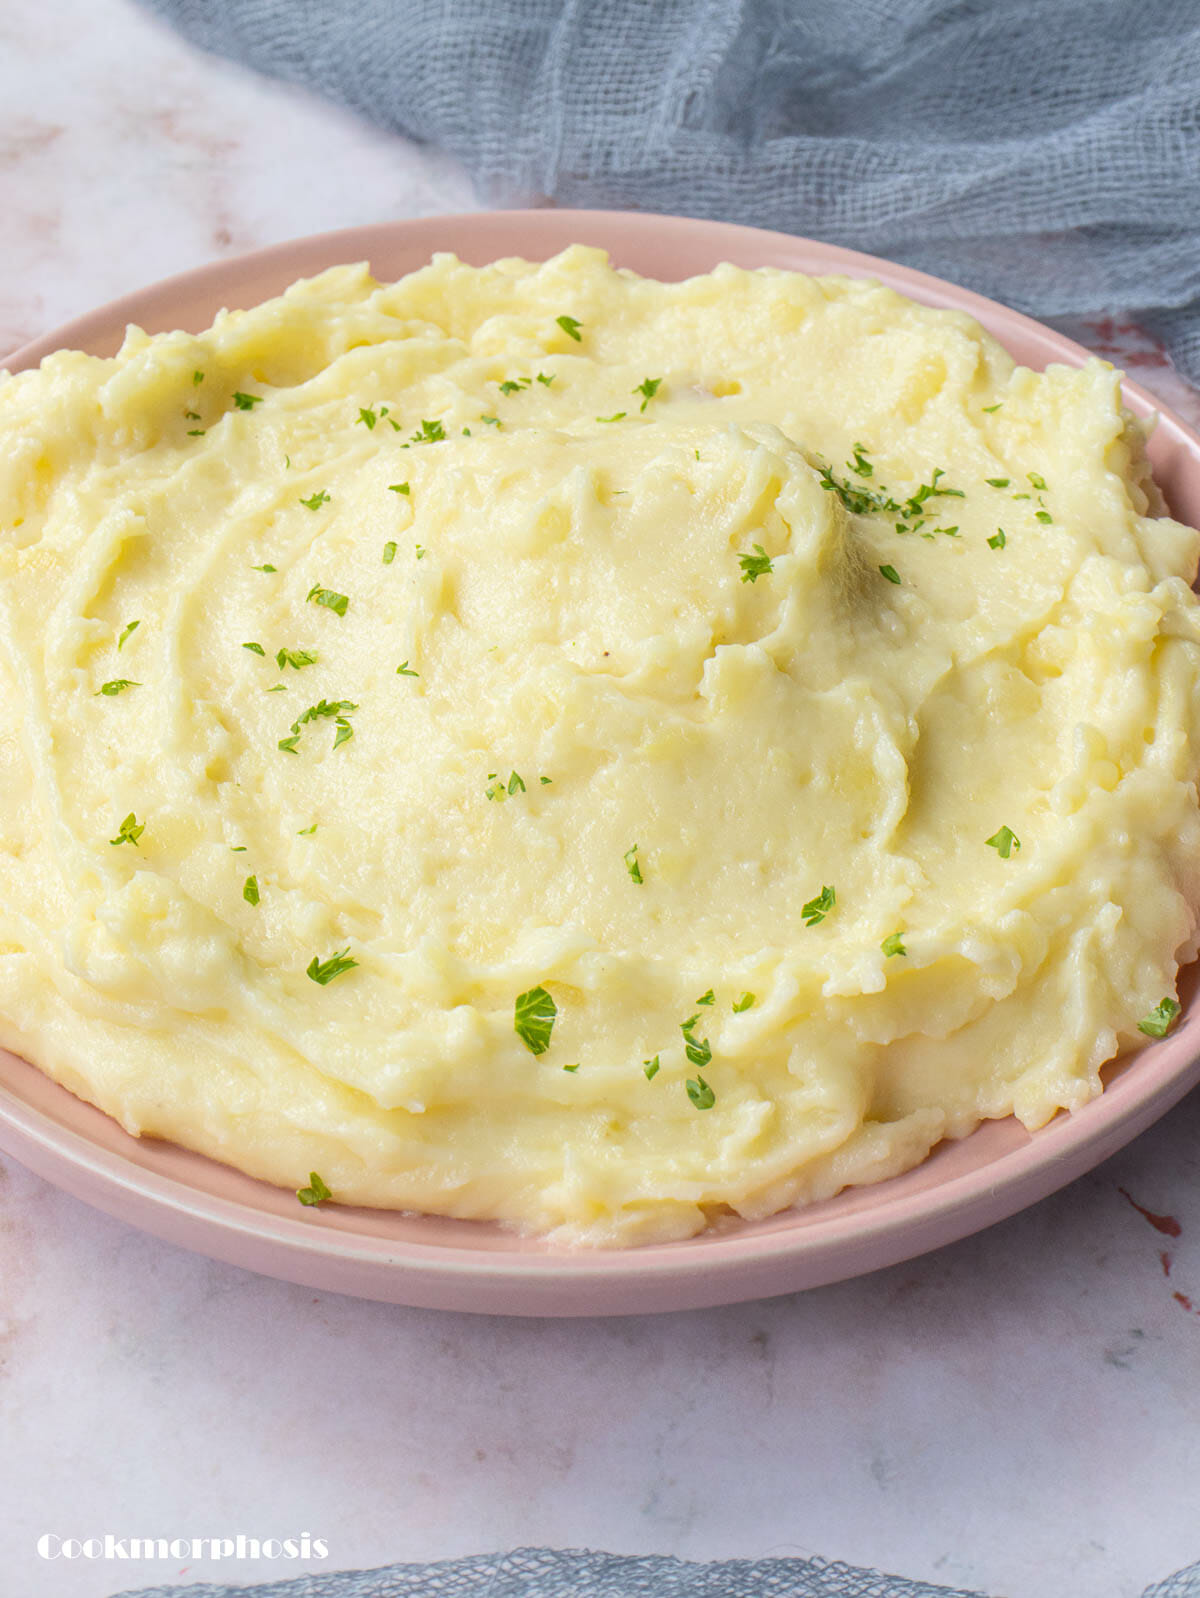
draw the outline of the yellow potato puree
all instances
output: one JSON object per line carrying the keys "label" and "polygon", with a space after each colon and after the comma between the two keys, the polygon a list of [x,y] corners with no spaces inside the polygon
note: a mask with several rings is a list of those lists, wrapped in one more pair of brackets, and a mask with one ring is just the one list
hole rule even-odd
{"label": "yellow potato puree", "polygon": [[541,266],[511,259],[477,270],[446,254],[393,286],[342,266],[196,335],[130,333],[114,360],[61,352],[0,388],[0,1040],[137,1133],[170,1139],[312,1198],[473,1217],[597,1246],[686,1237],[725,1212],[754,1218],[906,1170],[938,1142],[1013,1111],[1031,1129],[1098,1094],[1105,1060],[1170,1025],[1178,960],[1194,955],[1199,886],[1197,533],[1165,517],[1111,367],[1021,369],[966,315],[921,307],[874,283],[724,267],[677,285],[642,279],[577,246]]}

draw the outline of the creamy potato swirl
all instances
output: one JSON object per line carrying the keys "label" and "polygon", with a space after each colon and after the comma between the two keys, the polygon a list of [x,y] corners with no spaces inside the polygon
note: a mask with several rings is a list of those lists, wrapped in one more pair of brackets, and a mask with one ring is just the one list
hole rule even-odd
{"label": "creamy potato swirl", "polygon": [[1014,1111],[1031,1129],[1101,1091],[1100,1068],[1173,991],[1178,961],[1193,955],[1199,892],[1197,534],[1164,516],[1110,366],[1023,371],[967,316],[920,307],[873,283],[728,267],[674,286],[613,270],[600,252],[576,246],[549,262],[469,267],[448,255],[392,286],[340,267],[196,335],[131,332],[114,360],[63,352],[0,388],[0,1039],[135,1133],[167,1138],[290,1188],[317,1172],[337,1201],[500,1221],[562,1240],[608,1245],[687,1236],[728,1210],[753,1218],[906,1170],[937,1142]]}

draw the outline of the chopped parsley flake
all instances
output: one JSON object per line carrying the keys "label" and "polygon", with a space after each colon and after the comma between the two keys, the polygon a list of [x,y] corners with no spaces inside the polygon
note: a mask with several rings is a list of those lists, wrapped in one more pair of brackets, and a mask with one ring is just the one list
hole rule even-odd
{"label": "chopped parsley flake", "polygon": [[526,792],[526,786],[523,780],[515,770],[511,772],[507,788],[507,792],[510,796],[518,791],[522,792]]}
{"label": "chopped parsley flake", "polygon": [[189,429],[186,436],[205,436],[206,429]]}
{"label": "chopped parsley flake", "polygon": [[1008,859],[1014,850],[1019,851],[1021,847],[1020,841],[1006,824],[1001,827],[995,834],[985,841],[986,845],[995,848],[1001,858]]}
{"label": "chopped parsley flake", "polygon": [[408,482],[406,482],[389,485],[389,491],[391,491],[406,495],[410,495],[410,486]]}
{"label": "chopped parsley flake", "polygon": [[894,567],[889,564],[884,564],[879,567],[880,574],[891,583],[898,585],[902,584],[902,579]]}
{"label": "chopped parsley flake", "polygon": [[236,408],[243,411],[250,411],[257,404],[262,402],[262,396],[250,395],[236,390],[232,396]]}
{"label": "chopped parsley flake", "polygon": [[245,880],[243,886],[243,898],[249,905],[256,906],[260,904],[260,893],[256,875],[248,875]]}
{"label": "chopped parsley flake", "polygon": [[599,416],[595,419],[601,423],[613,423],[625,418],[627,413],[624,411],[620,411],[610,416]]}
{"label": "chopped parsley flake", "polygon": [[487,415],[482,415],[479,419],[486,424],[498,428],[502,425],[499,419],[493,416]]}
{"label": "chopped parsley flake", "polygon": [[538,779],[541,785],[549,785],[552,783],[552,779],[546,776],[542,776]]}
{"label": "chopped parsley flake", "polygon": [[1045,510],[1039,509],[1035,514],[1035,519],[1044,524],[1051,524],[1053,521],[1052,515]]}
{"label": "chopped parsley flake", "polygon": [[742,582],[754,583],[758,577],[773,573],[773,564],[761,544],[754,544],[752,552],[739,553],[738,559],[742,569]]}
{"label": "chopped parsley flake", "polygon": [[384,546],[382,558],[382,563],[386,565],[390,564],[394,561],[397,549],[397,545],[395,541],[388,541]]}
{"label": "chopped parsley flake", "polygon": [[121,633],[117,645],[118,651],[122,649],[125,643],[132,634],[140,625],[140,620],[134,620],[127,624]]}
{"label": "chopped parsley flake", "polygon": [[756,1001],[756,996],[751,992],[746,991],[742,994],[739,999],[732,1004],[732,1010],[736,1013],[741,1013],[752,1007]]}
{"label": "chopped parsley flake", "polygon": [[557,1014],[557,1007],[552,997],[543,986],[539,985],[517,996],[514,1008],[514,1029],[531,1053],[537,1056],[546,1052],[550,1045],[552,1031]]}
{"label": "chopped parsley flake", "polygon": [[118,835],[109,841],[111,846],[118,846],[124,843],[130,843],[137,847],[138,841],[144,830],[144,824],[138,823],[134,812],[130,812],[120,824]]}
{"label": "chopped parsley flake", "polygon": [[330,500],[330,496],[325,490],[315,492],[310,498],[301,498],[299,503],[314,512]]}
{"label": "chopped parsley flake", "polygon": [[296,670],[317,663],[318,655],[315,651],[301,650],[292,650],[285,648],[280,648],[275,656],[277,667],[282,670],[288,665]]}
{"label": "chopped parsley flake", "polygon": [[308,707],[292,724],[290,736],[280,740],[277,746],[280,750],[296,753],[302,727],[306,724],[323,719],[333,719],[337,728],[333,745],[335,749],[353,736],[353,730],[346,718],[358,708],[357,703],[342,700],[328,701],[323,698],[315,704]]}
{"label": "chopped parsley flake", "polygon": [[1011,479],[1007,478],[990,478],[985,480],[988,485],[998,488],[1005,488],[1010,486]]}
{"label": "chopped parsley flake", "polygon": [[1034,489],[1040,492],[1047,492],[1047,485],[1043,477],[1039,473],[1031,472],[1027,474],[1027,479]]}
{"label": "chopped parsley flake", "polygon": [[702,996],[694,1001],[697,1005],[715,1005],[715,999],[714,992],[711,988]]}
{"label": "chopped parsley flake", "polygon": [[562,1067],[563,1072],[574,1073],[579,1070],[579,1063],[573,1063],[571,1064],[564,1064]]}
{"label": "chopped parsley flake", "polygon": [[636,842],[623,856],[624,863],[630,878],[635,884],[642,885],[644,881],[640,865],[637,858],[638,846]]}
{"label": "chopped parsley flake", "polygon": [[552,385],[555,379],[555,374],[548,375],[543,373],[538,373],[536,379],[538,383],[548,387]]}
{"label": "chopped parsley flake", "polygon": [[985,413],[992,413],[998,410],[1004,402],[996,402],[995,404],[982,408]]}
{"label": "chopped parsley flake", "polygon": [[135,686],[141,686],[142,684],[133,680],[125,679],[114,679],[103,684],[95,696],[103,695],[109,697],[114,697],[130,687]]}
{"label": "chopped parsley flake", "polygon": [[310,836],[315,834],[318,828],[318,823],[315,822],[305,829],[300,829],[297,834],[299,836]]}
{"label": "chopped parsley flake", "polygon": [[495,772],[488,773],[489,785],[485,790],[486,797],[490,800],[502,801],[519,791],[526,792],[526,785],[520,775],[513,770],[507,782]]}
{"label": "chopped parsley flake", "polygon": [[659,1056],[655,1054],[654,1058],[643,1061],[643,1069],[645,1077],[648,1081],[653,1079],[658,1073],[660,1069],[660,1063]]}
{"label": "chopped parsley flake", "polygon": [[414,546],[416,559],[419,560],[423,558],[427,552],[425,546],[417,545]]}
{"label": "chopped parsley flake", "polygon": [[901,933],[897,932],[886,937],[881,944],[881,949],[886,959],[896,956],[906,956],[907,952],[903,942]]}
{"label": "chopped parsley flake", "polygon": [[268,573],[273,573],[277,571],[277,568],[270,563],[252,567],[255,570]]}
{"label": "chopped parsley flake", "polygon": [[373,409],[367,408],[360,408],[357,423],[361,423],[365,425],[369,431],[375,428],[378,418],[377,414]]}
{"label": "chopped parsley flake", "polygon": [[1149,1037],[1160,1038],[1164,1036],[1180,1013],[1182,1006],[1174,999],[1168,996],[1162,999],[1159,1004],[1151,1013],[1138,1023],[1138,1030]]}
{"label": "chopped parsley flake", "polygon": [[873,465],[866,456],[864,445],[856,443],[852,445],[853,463],[847,463],[848,467],[858,475],[867,478],[873,476],[874,470]]}
{"label": "chopped parsley flake", "polygon": [[645,413],[650,400],[654,397],[662,382],[662,378],[653,379],[646,377],[641,384],[637,386],[630,392],[643,395],[640,412]]}
{"label": "chopped parsley flake", "polygon": [[253,652],[261,656],[265,657],[265,651],[262,645],[256,642],[244,642],[242,645],[243,649]]}
{"label": "chopped parsley flake", "polygon": [[695,1079],[686,1079],[686,1089],[689,1099],[697,1110],[707,1110],[712,1108],[715,1103],[715,1093],[703,1076],[698,1073]]}
{"label": "chopped parsley flake", "polygon": [[335,591],[329,590],[315,584],[306,597],[307,601],[316,603],[333,611],[341,617],[345,616],[349,602],[348,597]]}
{"label": "chopped parsley flake", "polygon": [[681,1024],[687,1060],[698,1067],[708,1066],[712,1058],[712,1051],[707,1039],[699,1040],[694,1036],[694,1029],[699,1019],[697,1013]]}
{"label": "chopped parsley flake", "polygon": [[194,385],[197,386],[204,381],[204,372],[197,370],[193,372],[192,380]]}
{"label": "chopped parsley flake", "polygon": [[359,962],[349,956],[348,948],[334,954],[323,962],[315,955],[306,969],[306,973],[309,978],[320,985],[324,986],[345,972],[358,966]]}
{"label": "chopped parsley flake", "polygon": [[[910,519],[920,515],[930,499],[943,496],[966,497],[962,490],[939,487],[941,479],[946,475],[942,469],[938,468],[933,471],[930,482],[922,485],[906,500],[901,508],[901,514]],[[927,514],[934,514],[931,509]]]}
{"label": "chopped parsley flake", "polygon": [[581,342],[581,334],[580,330],[583,324],[574,318],[567,315],[562,315],[556,318],[557,325],[571,338],[577,342]]}
{"label": "chopped parsley flake", "polygon": [[532,381],[527,377],[519,379],[510,379],[499,383],[500,392],[506,396],[513,394],[529,387]]}
{"label": "chopped parsley flake", "polygon": [[301,1204],[308,1206],[316,1206],[332,1198],[332,1194],[330,1190],[317,1172],[310,1171],[310,1185],[297,1190],[296,1195]]}
{"label": "chopped parsley flake", "polygon": [[998,528],[997,533],[987,539],[988,546],[993,549],[1001,549],[1005,547],[1007,542],[1006,535],[1003,528]]}
{"label": "chopped parsley flake", "polygon": [[201,418],[200,414],[192,411],[187,411],[184,413],[185,419],[194,420],[200,420]]}
{"label": "chopped parsley flake", "polygon": [[416,432],[412,435],[411,442],[418,443],[441,441],[445,440],[446,436],[442,420],[422,420]]}
{"label": "chopped parsley flake", "polygon": [[902,509],[895,499],[890,496],[838,480],[829,467],[820,467],[819,478],[822,488],[837,495],[846,509],[852,513],[862,515],[878,512],[898,513]]}
{"label": "chopped parsley flake", "polygon": [[811,927],[820,923],[836,905],[836,894],[833,886],[823,886],[819,895],[804,904],[801,909],[801,915],[805,925]]}

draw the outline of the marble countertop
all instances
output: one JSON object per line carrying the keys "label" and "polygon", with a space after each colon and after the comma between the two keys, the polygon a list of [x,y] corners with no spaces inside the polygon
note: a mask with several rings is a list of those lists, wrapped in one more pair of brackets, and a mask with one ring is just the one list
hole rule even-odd
{"label": "marble countertop", "polygon": [[[247,1584],[296,1573],[544,1544],[709,1558],[805,1552],[1009,1598],[1126,1597],[1200,1556],[1200,1092],[1102,1168],[1019,1217],[941,1252],[858,1281],[777,1300],[689,1314],[570,1323],[488,1319],[397,1309],[281,1284],[180,1251],[83,1207],[8,1160],[0,1161],[0,1562],[4,1592],[104,1598],[130,1586],[220,1576]],[[452,162],[302,94],[198,54],[124,0],[9,0],[0,11],[0,50],[8,77],[0,118],[0,191],[7,238],[0,264],[0,355],[97,303],[187,266],[306,233],[365,221],[475,208],[467,176]],[[300,1536],[327,1540],[330,1558],[305,1564],[41,1562],[38,1536]],[[1200,405],[1153,342],[1125,321],[1069,328],[1196,421]]]}

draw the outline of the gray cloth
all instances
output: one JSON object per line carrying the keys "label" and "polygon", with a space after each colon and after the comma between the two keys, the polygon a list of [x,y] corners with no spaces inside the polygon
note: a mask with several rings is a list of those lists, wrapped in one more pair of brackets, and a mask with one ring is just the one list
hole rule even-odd
{"label": "gray cloth", "polygon": [[1195,0],[839,0],[172,0],[144,0],[199,44],[338,99],[378,123],[449,150],[466,165],[489,203],[633,208],[719,218],[807,235],[879,254],[962,283],[1041,318],[1134,311],[1165,339],[1180,369],[1200,382],[1200,9]]}
{"label": "gray cloth", "polygon": [[[234,1594],[251,1593],[256,1598],[986,1598],[982,1593],[911,1580],[823,1559],[782,1558],[697,1564],[659,1556],[624,1556],[594,1552],[526,1548],[504,1555],[478,1556],[429,1564],[400,1564],[373,1570],[310,1575],[250,1587],[207,1584],[161,1587],[117,1594],[113,1598],[167,1598],[185,1589],[189,1598],[234,1598]],[[1147,1589],[1142,1598],[1200,1598],[1199,1564]]]}

